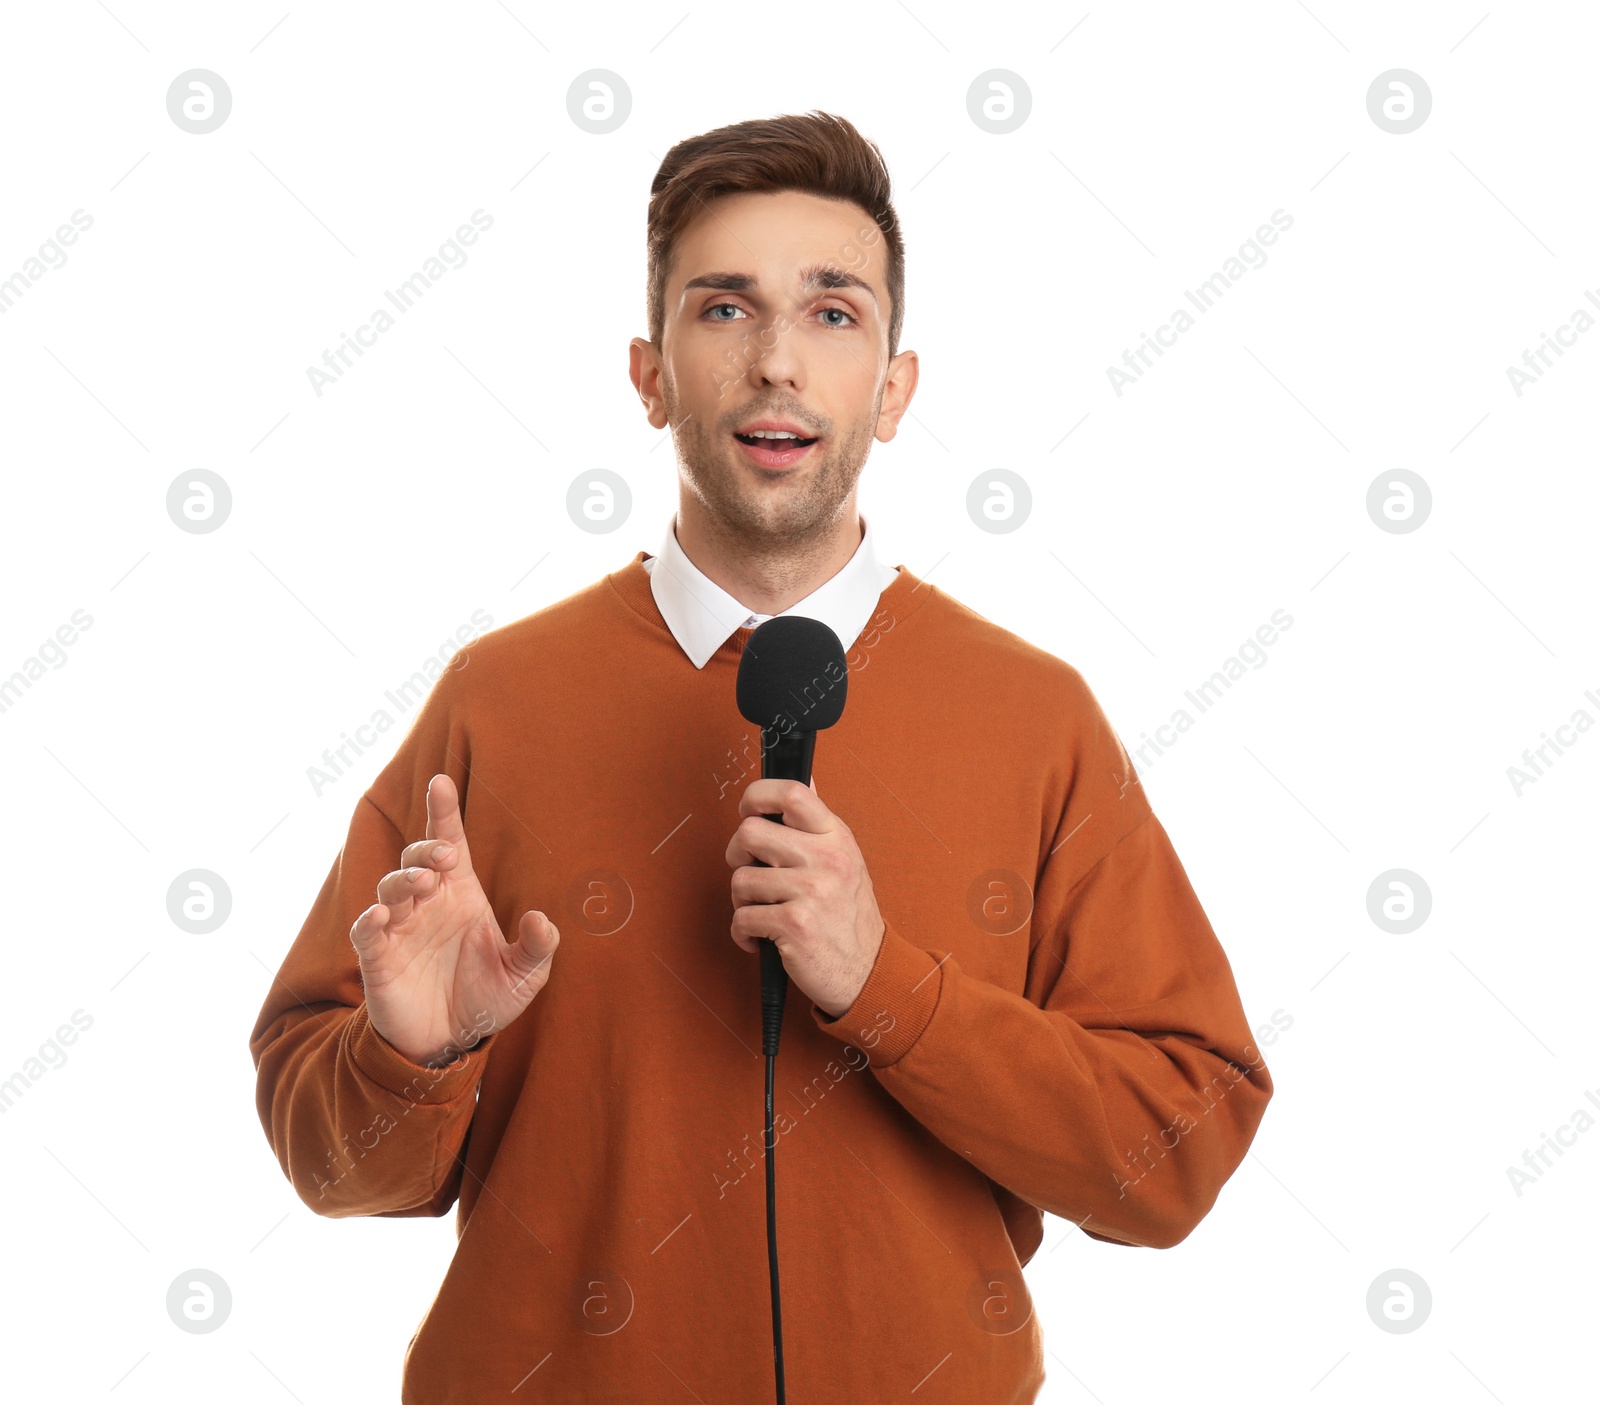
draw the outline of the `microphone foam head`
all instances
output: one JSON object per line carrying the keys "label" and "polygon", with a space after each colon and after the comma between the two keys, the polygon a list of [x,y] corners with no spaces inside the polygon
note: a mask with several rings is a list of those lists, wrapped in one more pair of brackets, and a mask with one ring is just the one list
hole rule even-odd
{"label": "microphone foam head", "polygon": [[755,627],[744,647],[737,678],[737,702],[741,715],[748,721],[783,734],[789,731],[814,732],[833,726],[840,720],[846,699],[848,674],[845,651],[836,633],[824,622],[799,615],[778,615]]}

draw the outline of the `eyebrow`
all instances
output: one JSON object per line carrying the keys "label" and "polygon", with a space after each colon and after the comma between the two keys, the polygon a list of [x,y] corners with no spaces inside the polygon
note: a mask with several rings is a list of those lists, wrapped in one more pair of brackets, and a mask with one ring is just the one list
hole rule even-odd
{"label": "eyebrow", "polygon": [[[814,264],[801,269],[802,292],[818,288],[854,288],[864,291],[877,307],[877,294],[870,284],[857,275],[831,265]],[[699,288],[722,291],[749,292],[759,288],[759,280],[750,275],[725,272],[712,272],[692,278],[684,285],[684,292]]]}

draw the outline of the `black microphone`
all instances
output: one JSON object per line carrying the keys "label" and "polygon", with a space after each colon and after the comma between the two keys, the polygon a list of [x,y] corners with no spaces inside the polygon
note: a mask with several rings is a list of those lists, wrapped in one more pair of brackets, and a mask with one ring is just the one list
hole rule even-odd
{"label": "black microphone", "polygon": [[[737,678],[737,703],[742,717],[762,728],[762,777],[810,783],[816,733],[839,722],[846,701],[848,673],[844,648],[835,632],[821,621],[802,616],[780,614],[757,625],[745,643]],[[766,1071],[765,1129],[768,1245],[777,1405],[784,1405],[785,1394],[775,1208],[774,1067],[789,982],[780,953],[771,939],[762,939],[759,945],[763,1036]],[[782,823],[781,812],[764,817]]]}
{"label": "black microphone", "polygon": [[[737,676],[737,703],[743,718],[762,727],[762,776],[810,783],[816,733],[839,722],[847,696],[848,671],[844,648],[835,632],[822,621],[802,616],[780,614],[756,626],[744,647]],[[760,949],[764,1054],[777,1054],[788,977],[775,945],[768,939]],[[781,823],[781,813],[765,817]]]}

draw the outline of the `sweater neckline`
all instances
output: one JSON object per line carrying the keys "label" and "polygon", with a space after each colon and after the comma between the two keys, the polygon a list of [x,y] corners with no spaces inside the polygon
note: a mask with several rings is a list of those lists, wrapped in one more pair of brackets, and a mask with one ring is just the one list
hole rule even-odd
{"label": "sweater neckline", "polygon": [[[678,643],[655,601],[650,584],[650,574],[643,565],[646,556],[653,554],[641,549],[628,564],[605,577],[620,599],[647,623],[660,631],[678,648]],[[937,589],[912,573],[902,564],[896,563],[896,578],[880,594],[878,606],[863,632],[871,631],[875,619],[886,609],[897,626],[923,605]],[[722,658],[738,659],[756,626],[736,628],[707,661]],[[857,641],[842,641],[848,655]]]}

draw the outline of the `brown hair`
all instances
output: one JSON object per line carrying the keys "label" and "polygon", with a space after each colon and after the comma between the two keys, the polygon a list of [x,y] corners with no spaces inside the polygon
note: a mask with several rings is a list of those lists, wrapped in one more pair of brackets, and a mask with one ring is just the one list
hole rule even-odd
{"label": "brown hair", "polygon": [[[748,120],[685,139],[670,149],[653,178],[647,217],[647,315],[650,340],[660,347],[664,328],[666,282],[679,236],[719,195],[797,190],[825,198],[855,202],[872,220],[885,241],[887,287],[891,304],[888,337],[889,356],[896,354],[904,310],[904,247],[897,216],[890,201],[891,179],[880,150],[843,117],[815,110],[807,114]],[[864,242],[870,245],[878,236],[867,224]]]}

